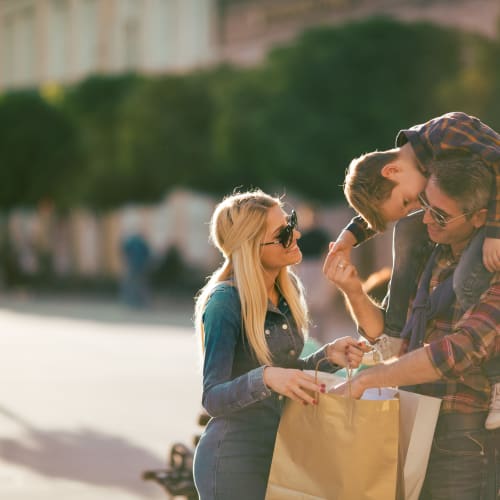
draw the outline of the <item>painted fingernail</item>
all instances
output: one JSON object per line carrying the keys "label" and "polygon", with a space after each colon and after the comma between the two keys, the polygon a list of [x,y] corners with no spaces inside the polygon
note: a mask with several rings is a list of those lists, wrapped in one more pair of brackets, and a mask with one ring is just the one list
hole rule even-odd
{"label": "painted fingernail", "polygon": [[316,405],[318,404],[318,401],[317,400],[313,400],[313,404]]}
{"label": "painted fingernail", "polygon": [[321,394],[322,393],[325,393],[326,391],[326,389],[323,385],[320,389]]}

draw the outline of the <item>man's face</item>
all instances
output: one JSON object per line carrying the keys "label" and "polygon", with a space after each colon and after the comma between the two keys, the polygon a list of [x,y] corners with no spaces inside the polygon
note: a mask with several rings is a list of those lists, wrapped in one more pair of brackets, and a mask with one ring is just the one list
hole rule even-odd
{"label": "man's face", "polygon": [[[436,184],[431,176],[424,191],[423,197],[428,206],[424,207],[425,211],[423,222],[427,225],[427,229],[430,239],[436,243],[441,244],[447,244],[451,246],[454,253],[459,253],[465,247],[472,236],[476,227],[474,223],[475,218],[466,217],[457,202],[444,193]],[[432,211],[436,212],[451,222],[442,227],[432,216]]]}

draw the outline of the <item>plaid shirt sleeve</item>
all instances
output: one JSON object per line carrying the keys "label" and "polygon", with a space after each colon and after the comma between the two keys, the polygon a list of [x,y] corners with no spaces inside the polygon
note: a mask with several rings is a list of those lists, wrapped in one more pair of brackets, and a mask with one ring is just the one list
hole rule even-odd
{"label": "plaid shirt sleeve", "polygon": [[425,170],[433,159],[438,159],[441,155],[455,151],[469,152],[478,156],[493,170],[496,181],[494,185],[495,189],[490,200],[486,230],[486,237],[500,238],[500,135],[476,118],[461,112],[452,112],[433,119],[425,123],[417,125],[405,130],[401,130],[396,137],[396,146],[400,147],[406,143],[410,143],[421,165]]}
{"label": "plaid shirt sleeve", "polygon": [[500,332],[500,273],[496,273],[493,278],[490,287],[482,296],[478,304],[463,315],[455,325],[452,332],[438,340],[431,341],[427,348],[430,359],[435,368],[444,378],[453,379],[458,379],[471,368],[481,365],[485,361],[500,354],[499,349],[498,337]]}

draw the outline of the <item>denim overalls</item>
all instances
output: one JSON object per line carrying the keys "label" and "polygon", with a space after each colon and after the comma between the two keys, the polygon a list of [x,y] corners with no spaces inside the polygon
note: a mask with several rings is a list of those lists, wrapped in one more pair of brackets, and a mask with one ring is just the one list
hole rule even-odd
{"label": "denim overalls", "polygon": [[[263,382],[263,368],[253,356],[243,333],[239,297],[236,289],[228,283],[220,283],[209,298],[203,317],[205,336],[205,353],[203,371],[203,406],[212,417],[202,435],[195,454],[194,467],[195,482],[201,500],[259,500],[264,499],[277,430],[286,398],[269,390]],[[305,359],[299,359],[304,343],[286,302],[281,297],[277,308],[269,301],[264,328],[264,334],[274,360],[274,366],[302,369],[314,369],[318,361],[326,356],[325,348],[320,349]],[[324,360],[319,366],[322,371],[334,372],[340,367]]]}

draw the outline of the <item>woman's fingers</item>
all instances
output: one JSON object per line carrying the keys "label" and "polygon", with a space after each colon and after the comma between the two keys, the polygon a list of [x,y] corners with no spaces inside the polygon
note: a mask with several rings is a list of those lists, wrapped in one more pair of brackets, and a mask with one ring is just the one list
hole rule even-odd
{"label": "woman's fingers", "polygon": [[292,370],[294,372],[288,382],[288,386],[285,395],[296,401],[303,402],[309,404],[315,404],[315,393],[324,392],[325,388],[324,384],[319,384],[315,382],[313,378],[299,370]]}

